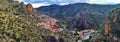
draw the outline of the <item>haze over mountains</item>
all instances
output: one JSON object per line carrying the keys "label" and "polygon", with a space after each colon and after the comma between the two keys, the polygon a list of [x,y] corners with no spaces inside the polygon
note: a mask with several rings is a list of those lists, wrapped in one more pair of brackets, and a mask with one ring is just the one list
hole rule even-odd
{"label": "haze over mountains", "polygon": [[37,8],[36,9],[45,13],[47,14],[45,15],[48,15],[54,18],[62,20],[69,22],[68,23],[67,27],[72,28],[81,28],[82,26],[83,29],[88,28],[98,28],[95,26],[98,26],[103,23],[101,22],[104,22],[104,18],[105,20],[108,14],[107,13],[113,9],[120,6],[120,4],[110,5],[106,5],[94,4],[80,3],[76,3],[77,4],[62,5],[64,6],[59,5],[55,5],[45,6]]}

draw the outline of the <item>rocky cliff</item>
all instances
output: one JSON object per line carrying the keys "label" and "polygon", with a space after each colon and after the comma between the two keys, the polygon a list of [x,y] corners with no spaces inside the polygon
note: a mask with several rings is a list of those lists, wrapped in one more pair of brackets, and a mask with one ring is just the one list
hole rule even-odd
{"label": "rocky cliff", "polygon": [[115,8],[115,9],[109,12],[109,15],[107,19],[106,18],[105,26],[104,30],[105,34],[110,35],[111,39],[112,37],[113,42],[120,42],[120,8]]}

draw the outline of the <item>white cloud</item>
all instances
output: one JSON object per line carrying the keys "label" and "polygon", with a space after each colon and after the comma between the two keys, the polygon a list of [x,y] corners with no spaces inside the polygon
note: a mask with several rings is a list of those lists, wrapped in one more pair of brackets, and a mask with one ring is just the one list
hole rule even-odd
{"label": "white cloud", "polygon": [[47,6],[51,4],[43,3],[34,3],[36,4],[32,4],[34,8],[37,8],[41,6]]}
{"label": "white cloud", "polygon": [[120,3],[120,0],[88,0],[87,4],[88,3],[95,4],[116,4]]}
{"label": "white cloud", "polygon": [[61,3],[58,5],[68,5],[70,3]]}
{"label": "white cloud", "polygon": [[114,0],[117,2],[115,3],[120,3],[120,0]]}
{"label": "white cloud", "polygon": [[18,0],[19,2],[23,2],[25,0]]}

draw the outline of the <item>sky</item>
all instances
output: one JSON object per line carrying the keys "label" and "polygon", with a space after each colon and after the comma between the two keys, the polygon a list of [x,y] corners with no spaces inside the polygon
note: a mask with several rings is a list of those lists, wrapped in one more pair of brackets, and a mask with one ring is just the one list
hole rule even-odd
{"label": "sky", "polygon": [[83,3],[96,4],[119,4],[120,2],[120,0],[19,0],[20,2],[24,2],[25,4],[30,3],[32,4],[34,8],[41,7],[42,6],[46,6],[54,4],[62,5],[66,5],[76,3]]}

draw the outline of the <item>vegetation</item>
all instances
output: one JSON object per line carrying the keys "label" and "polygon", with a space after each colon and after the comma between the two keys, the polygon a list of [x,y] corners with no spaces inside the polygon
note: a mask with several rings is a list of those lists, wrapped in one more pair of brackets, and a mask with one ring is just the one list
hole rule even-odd
{"label": "vegetation", "polygon": [[[48,17],[41,18],[39,18],[43,16],[40,14],[43,14],[36,11],[35,12],[37,13],[31,12],[33,14],[29,14],[29,12],[28,12],[29,10],[32,11],[31,7],[33,6],[28,6],[28,11],[26,7],[27,6],[22,3],[21,4],[14,1],[2,0],[3,1],[2,5],[0,2],[0,42],[45,42],[45,41],[43,37],[44,35],[44,37],[49,36],[54,36],[57,40],[57,36],[58,38],[61,37],[67,42],[74,42],[74,40],[72,40],[71,35],[72,34],[70,34],[66,31],[55,33],[52,32],[41,27],[42,26],[37,26],[37,24],[35,23],[41,22],[46,18]],[[30,15],[35,15],[33,16]],[[1,0],[0,1],[1,3]]]}
{"label": "vegetation", "polygon": [[[81,3],[74,3],[76,4],[63,5],[65,6],[55,5],[45,6],[37,8],[36,9],[43,12],[48,13],[45,15],[48,15],[55,18],[60,19],[64,21],[67,21],[68,25],[66,26],[69,28],[74,28],[84,29],[88,28],[86,29],[91,28],[98,28],[100,24],[102,24],[105,20],[108,14],[107,13],[114,8],[118,7],[119,5],[120,7],[120,4],[114,5],[101,5],[95,4]],[[81,28],[81,27],[83,24],[84,26]],[[83,14],[85,15],[82,15]],[[83,19],[80,19],[81,18]]]}
{"label": "vegetation", "polygon": [[[59,14],[54,16],[56,17],[54,18],[60,19],[55,25],[55,27],[60,28],[69,27],[73,28],[71,29],[71,30],[75,31],[75,34],[71,34],[68,29],[63,30],[65,31],[57,32],[53,32],[48,30],[41,26],[38,26],[38,22],[39,23],[45,22],[48,18],[52,18],[48,16],[41,12],[39,12],[33,8],[31,4],[26,5],[22,2],[23,3],[16,2],[18,1],[6,0],[0,0],[0,42],[76,42],[78,39],[79,34],[76,32],[79,31],[78,28],[86,29],[92,28],[99,27],[98,30],[102,30],[97,32],[96,32],[92,34],[93,35],[89,38],[91,39],[83,40],[83,42],[110,42],[108,41],[114,42],[112,41],[120,42],[119,40],[120,38],[120,16],[119,11],[120,13],[120,8],[117,8],[109,12],[108,18],[106,19],[105,23],[103,23],[105,18],[106,17],[101,17],[102,15],[100,14],[103,13],[104,13],[110,9],[114,7],[109,8],[108,7],[106,11],[105,9],[105,12],[101,11],[101,10],[94,8],[96,9],[91,10],[88,8],[86,8],[88,9],[84,8],[85,9],[87,10],[82,10],[82,12],[78,12],[74,13],[70,10],[69,9],[69,8],[65,10],[69,12],[64,12]],[[103,31],[104,29],[105,34],[104,34],[100,31]],[[105,28],[101,25],[105,24]],[[97,11],[95,10],[100,11],[98,12],[93,12],[95,11]],[[63,9],[59,12],[61,12],[65,9]],[[117,40],[113,39],[116,38],[117,38]],[[100,8],[102,9],[104,10],[104,8]],[[53,17],[54,17],[53,13],[52,16]],[[68,15],[64,15],[63,14],[67,14]],[[72,27],[78,27],[76,28],[74,28]],[[62,16],[63,15],[64,16],[63,18]],[[113,6],[116,7],[118,6]],[[99,8],[101,7],[96,7]],[[98,13],[100,12],[101,12],[102,13]],[[58,13],[57,11],[56,13]],[[59,15],[61,14],[62,14],[62,15]],[[76,5],[77,7],[77,4]],[[101,24],[102,23],[104,24]]]}

